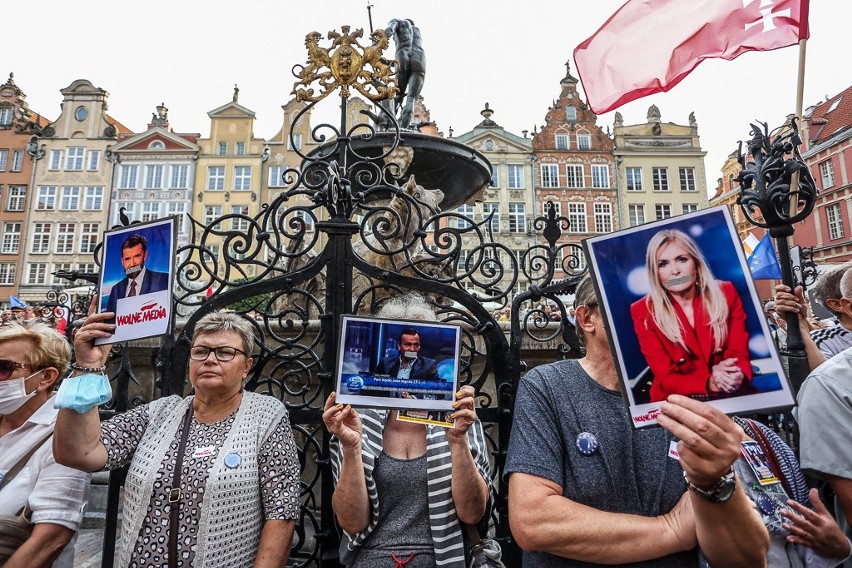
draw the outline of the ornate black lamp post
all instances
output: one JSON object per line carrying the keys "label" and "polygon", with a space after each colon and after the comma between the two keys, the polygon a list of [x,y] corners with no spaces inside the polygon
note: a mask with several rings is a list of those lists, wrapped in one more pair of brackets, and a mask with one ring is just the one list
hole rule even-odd
{"label": "ornate black lamp post", "polygon": [[[749,161],[742,153],[741,146],[738,152],[738,161],[743,168],[736,180],[740,183],[741,191],[737,200],[751,224],[768,230],[775,242],[779,257],[783,283],[793,289],[796,285],[789,250],[788,238],[794,234],[794,223],[806,219],[813,210],[818,192],[809,170],[797,149],[801,143],[795,117],[789,125],[770,133],[766,124],[751,124],[752,138],[748,146]],[[809,370],[797,316],[788,312],[786,316],[787,331],[786,355],[788,359],[789,373],[793,388],[797,393]]]}

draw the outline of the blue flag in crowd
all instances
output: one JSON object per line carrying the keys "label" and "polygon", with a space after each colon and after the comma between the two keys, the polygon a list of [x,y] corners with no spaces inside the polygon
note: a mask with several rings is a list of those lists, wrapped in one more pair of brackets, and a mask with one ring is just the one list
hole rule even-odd
{"label": "blue flag in crowd", "polygon": [[773,279],[780,280],[782,277],[781,270],[770,234],[767,232],[748,258],[747,262],[754,279]]}
{"label": "blue flag in crowd", "polygon": [[12,295],[10,295],[10,307],[13,308],[26,308],[27,304],[16,297]]}

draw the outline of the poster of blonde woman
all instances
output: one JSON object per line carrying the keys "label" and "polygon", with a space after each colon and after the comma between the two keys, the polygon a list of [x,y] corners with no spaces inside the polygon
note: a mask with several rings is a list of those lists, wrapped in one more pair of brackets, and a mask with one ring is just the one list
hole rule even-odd
{"label": "poster of blonde woman", "polygon": [[792,406],[794,399],[773,342],[728,208],[722,206],[629,228],[612,234],[589,238],[584,242],[616,360],[623,389],[636,428],[654,423],[661,402],[674,393],[707,402],[728,413],[756,412]]}

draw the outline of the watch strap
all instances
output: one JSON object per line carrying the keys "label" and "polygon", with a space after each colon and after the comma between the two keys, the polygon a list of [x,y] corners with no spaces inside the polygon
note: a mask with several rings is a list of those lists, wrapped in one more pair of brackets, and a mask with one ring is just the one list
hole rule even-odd
{"label": "watch strap", "polygon": [[731,499],[735,491],[736,485],[736,476],[734,472],[733,466],[731,466],[730,471],[726,474],[722,476],[716,484],[708,490],[701,489],[695,485],[689,480],[685,471],[682,473],[689,489],[706,500],[715,503],[724,503]]}

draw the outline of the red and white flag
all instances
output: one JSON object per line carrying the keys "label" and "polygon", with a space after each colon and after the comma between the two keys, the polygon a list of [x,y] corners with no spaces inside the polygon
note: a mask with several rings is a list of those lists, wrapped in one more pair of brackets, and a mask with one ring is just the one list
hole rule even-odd
{"label": "red and white flag", "polygon": [[574,50],[574,60],[590,106],[598,115],[610,111],[628,102],[654,93],[668,91],[682,80],[704,59],[713,58],[733,59],[747,51],[765,51],[793,45],[808,37],[808,0],[628,0],[600,29]]}

